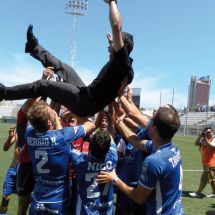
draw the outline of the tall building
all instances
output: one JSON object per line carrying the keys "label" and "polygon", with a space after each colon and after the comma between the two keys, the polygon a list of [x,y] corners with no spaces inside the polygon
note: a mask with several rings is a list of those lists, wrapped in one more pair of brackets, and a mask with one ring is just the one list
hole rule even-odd
{"label": "tall building", "polygon": [[141,92],[141,88],[132,88],[133,95],[132,99],[135,105],[139,108],[140,108],[140,100]]}
{"label": "tall building", "polygon": [[190,109],[194,107],[201,106],[208,106],[209,104],[209,100],[210,88],[211,82],[209,74],[208,76],[205,76],[198,79],[197,78],[196,76],[192,76],[191,79],[189,87],[188,102],[188,108]]}

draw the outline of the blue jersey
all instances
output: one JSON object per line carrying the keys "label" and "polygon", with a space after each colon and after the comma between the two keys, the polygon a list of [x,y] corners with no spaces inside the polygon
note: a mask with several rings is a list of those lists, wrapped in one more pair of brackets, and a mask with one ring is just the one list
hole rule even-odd
{"label": "blue jersey", "polygon": [[148,131],[148,127],[144,128],[143,128],[139,126],[138,126],[136,130],[136,134],[142,139],[149,140],[151,140],[151,136],[150,138]]}
{"label": "blue jersey", "polygon": [[[138,182],[139,177],[141,172],[142,167],[142,163],[145,158],[147,155],[148,154],[136,148],[130,143],[123,138],[122,139],[125,143],[125,150],[123,159],[120,161],[118,171],[118,176],[127,184],[131,186],[136,186]],[[138,127],[136,131],[136,134],[142,139],[147,139],[149,138],[148,134],[148,130],[140,127]],[[152,150],[151,148],[150,152]],[[152,148],[152,143],[151,146]]]}
{"label": "blue jersey", "polygon": [[118,174],[119,178],[125,182],[127,184],[131,186],[136,186],[141,172],[142,167],[142,163],[145,157],[145,156],[144,152],[136,148],[130,143],[123,138],[122,138],[120,142],[120,144],[123,144],[124,142],[125,147],[124,151],[124,155],[120,160],[117,165]]}
{"label": "blue jersey", "polygon": [[95,177],[97,176],[100,171],[112,171],[116,167],[117,159],[117,155],[116,148],[115,144],[111,144],[110,148],[104,160],[98,160],[89,154],[90,155],[86,155],[72,148],[71,156],[72,158],[72,162],[76,169],[78,186],[80,198],[77,204],[77,209],[76,213],[82,215],[91,215],[89,214],[96,215],[112,215],[114,212],[114,191],[112,183],[102,184],[98,185],[95,181]]}
{"label": "blue jersey", "polygon": [[35,178],[36,185],[33,193],[33,197],[35,201],[47,203],[57,203],[65,201],[71,197],[69,192],[70,188],[69,179],[69,170],[68,166],[70,159],[70,146],[71,142],[80,137],[85,135],[85,130],[83,126],[77,126],[75,127],[70,127],[64,128],[60,130],[50,130],[46,132],[42,133],[38,133],[30,126],[26,131],[26,135],[25,135],[28,146],[28,148],[32,161],[33,171]]}
{"label": "blue jersey", "polygon": [[[152,193],[147,201],[147,214],[150,215],[154,214],[167,215],[180,215],[184,214],[183,210],[181,197],[182,189],[182,173],[181,158],[180,153],[177,147],[171,143],[169,143],[162,146],[154,153],[150,155],[145,159],[139,181],[140,185],[153,190]],[[146,147],[150,145],[148,140]]]}

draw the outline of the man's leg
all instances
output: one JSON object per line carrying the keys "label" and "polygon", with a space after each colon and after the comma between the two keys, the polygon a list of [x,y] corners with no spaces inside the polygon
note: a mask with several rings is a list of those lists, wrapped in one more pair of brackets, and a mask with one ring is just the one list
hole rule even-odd
{"label": "man's leg", "polygon": [[92,113],[92,109],[93,105],[91,101],[91,97],[87,87],[80,88],[67,83],[47,81],[48,80],[39,80],[29,84],[18,85],[13,87],[8,87],[0,86],[0,95],[1,99],[10,100],[17,100],[29,98],[36,98],[40,96],[44,97],[48,97],[57,102],[65,106],[73,113],[79,116],[90,116]]}
{"label": "man's leg", "polygon": [[17,215],[26,215],[30,202],[31,198],[31,195],[26,195],[28,196],[18,196],[18,206]]}
{"label": "man's leg", "polygon": [[16,188],[16,168],[10,167],[8,170],[6,175],[4,179],[3,192],[2,200],[1,202],[0,209],[0,213],[6,213],[8,208],[9,203],[11,196],[11,194],[15,192]]}
{"label": "man's leg", "polygon": [[60,61],[59,59],[52,55],[44,48],[39,44],[37,39],[33,34],[33,26],[31,25],[30,24],[27,33],[27,38],[26,49],[25,51],[31,55],[33,57],[41,62],[44,67],[54,67],[54,72],[64,80],[64,82],[70,83],[76,86],[85,86],[84,82],[81,79],[72,67]]}
{"label": "man's leg", "polygon": [[33,50],[31,53],[31,56],[40,61],[44,67],[48,67],[49,66],[54,67],[54,70],[55,74],[56,74],[64,80],[64,82],[70,83],[76,86],[82,87],[80,86],[85,86],[84,82],[81,79],[78,75],[73,68],[66,64],[62,62],[58,59],[52,55],[40,45],[37,45]]}
{"label": "man's leg", "polygon": [[198,193],[202,193],[202,192],[206,186],[208,182],[207,173],[207,171],[204,167],[204,169],[201,176],[199,186],[197,192]]}
{"label": "man's leg", "polygon": [[26,215],[31,199],[31,194],[34,188],[35,183],[34,178],[32,167],[31,163],[21,163],[18,165],[17,176],[17,185],[18,203],[18,208],[17,215]]}

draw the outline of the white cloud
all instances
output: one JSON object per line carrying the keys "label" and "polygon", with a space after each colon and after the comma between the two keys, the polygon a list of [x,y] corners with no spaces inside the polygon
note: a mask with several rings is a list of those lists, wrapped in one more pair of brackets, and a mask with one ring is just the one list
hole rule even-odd
{"label": "white cloud", "polygon": [[[86,85],[88,85],[96,78],[97,74],[94,73],[96,72],[88,69],[89,68],[81,67],[77,67],[76,71],[77,71],[78,74]],[[96,71],[98,71],[97,69]]]}
{"label": "white cloud", "polygon": [[[173,105],[178,108],[183,108],[186,106],[187,102],[187,94],[186,90],[183,92],[177,92],[177,89],[174,89],[174,94],[173,92],[173,88],[168,88],[168,86],[163,87],[163,86],[165,82],[165,74],[158,71],[151,71],[151,68],[147,67],[141,72],[136,73],[134,81],[132,83],[132,87],[141,87],[141,107],[150,108],[156,108],[164,104],[172,104],[172,100],[173,101]],[[147,76],[141,75],[142,74],[147,74]],[[156,74],[156,76],[154,75],[152,74]]]}
{"label": "white cloud", "polygon": [[143,86],[141,90],[141,107],[152,108],[156,108],[160,106],[161,105],[168,104],[172,104],[173,101],[173,105],[178,108],[183,108],[186,106],[187,96],[186,94],[174,92],[173,94],[173,89],[156,87],[146,88]]}
{"label": "white cloud", "polygon": [[16,54],[12,54],[10,59],[8,65],[0,66],[0,77],[1,83],[5,84],[5,85],[9,86],[26,83],[31,82],[35,80],[40,79],[42,75],[42,66],[41,68],[39,64],[37,66],[36,61],[34,65],[34,63],[28,59],[23,55]]}

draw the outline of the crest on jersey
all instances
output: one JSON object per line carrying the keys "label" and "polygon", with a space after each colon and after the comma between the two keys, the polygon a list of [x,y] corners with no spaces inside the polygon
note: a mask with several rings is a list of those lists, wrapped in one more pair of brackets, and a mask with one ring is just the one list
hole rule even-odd
{"label": "crest on jersey", "polygon": [[147,172],[148,165],[148,161],[144,160],[146,161],[143,162],[142,169],[140,177],[140,180],[146,182],[148,181],[148,177],[146,172]]}
{"label": "crest on jersey", "polygon": [[75,135],[76,134],[78,129],[77,125],[76,127],[75,125],[73,128],[74,130]]}
{"label": "crest on jersey", "polygon": [[147,182],[148,181],[148,177],[146,172],[144,171],[143,170],[140,176],[140,181]]}

